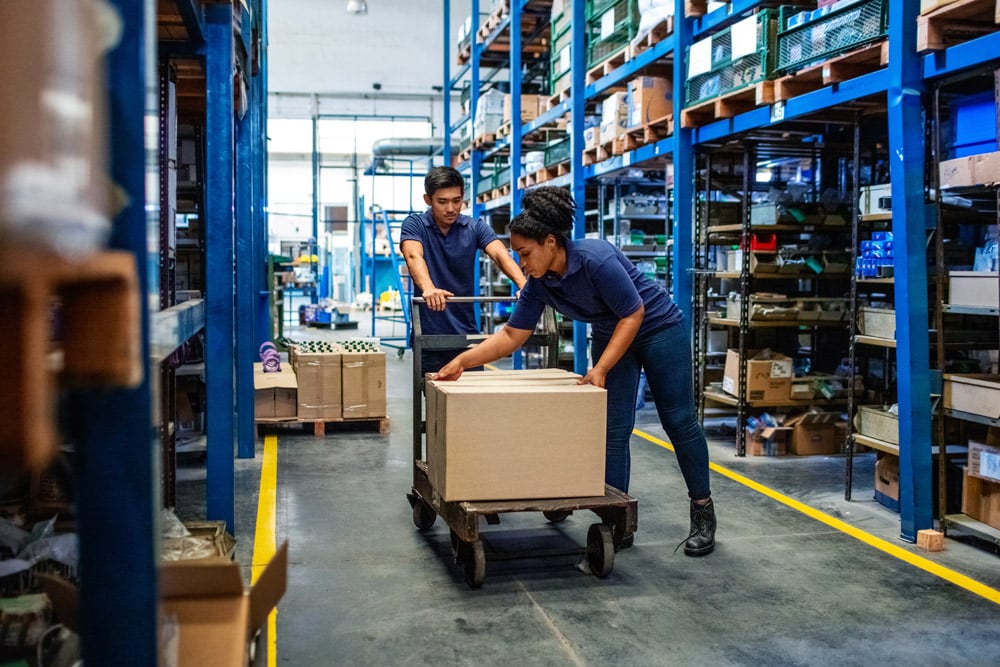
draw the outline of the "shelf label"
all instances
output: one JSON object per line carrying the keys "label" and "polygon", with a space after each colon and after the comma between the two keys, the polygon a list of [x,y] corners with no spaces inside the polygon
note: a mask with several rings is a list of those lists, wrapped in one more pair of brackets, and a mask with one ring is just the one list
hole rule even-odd
{"label": "shelf label", "polygon": [[711,71],[711,58],[712,50],[711,39],[707,38],[695,43],[691,45],[689,52],[689,69],[688,74],[689,78],[698,75]]}
{"label": "shelf label", "polygon": [[734,61],[742,57],[755,53],[757,49],[757,24],[758,18],[755,16],[751,16],[735,24],[731,28],[731,59]]}
{"label": "shelf label", "polygon": [[785,117],[785,101],[779,101],[771,105],[770,119],[771,123],[783,121]]}
{"label": "shelf label", "polygon": [[1000,455],[989,452],[983,451],[980,454],[980,475],[991,479],[1000,480]]}
{"label": "shelf label", "polygon": [[568,45],[563,48],[559,55],[560,73],[568,72],[571,66],[571,61],[570,46]]}
{"label": "shelf label", "polygon": [[614,33],[615,25],[615,9],[611,9],[603,14],[601,18],[601,27],[600,36],[601,40],[607,39]]}

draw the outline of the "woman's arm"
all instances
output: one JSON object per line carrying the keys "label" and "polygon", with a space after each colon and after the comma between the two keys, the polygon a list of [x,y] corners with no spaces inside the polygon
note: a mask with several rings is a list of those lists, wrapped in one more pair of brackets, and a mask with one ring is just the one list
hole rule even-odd
{"label": "woman's arm", "polygon": [[437,373],[432,375],[432,380],[457,380],[466,368],[481,366],[509,355],[523,345],[528,339],[532,332],[525,329],[518,329],[508,326],[504,326],[478,345],[462,353],[443,367]]}
{"label": "woman's arm", "polygon": [[644,318],[644,305],[640,306],[635,312],[619,320],[604,352],[584,378],[580,379],[580,384],[591,384],[601,388],[605,388],[605,379],[607,374],[623,356],[635,338]]}
{"label": "woman's arm", "polygon": [[507,248],[501,240],[494,240],[486,246],[485,251],[494,263],[499,267],[501,271],[517,285],[518,290],[522,289],[527,279],[523,272],[518,265],[513,259]]}

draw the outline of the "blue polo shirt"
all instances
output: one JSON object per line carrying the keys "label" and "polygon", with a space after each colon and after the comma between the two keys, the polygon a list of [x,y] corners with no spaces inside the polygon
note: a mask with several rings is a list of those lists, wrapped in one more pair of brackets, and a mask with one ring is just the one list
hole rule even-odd
{"label": "blue polo shirt", "polygon": [[[410,240],[420,242],[423,247],[423,256],[431,279],[437,288],[447,290],[458,296],[471,296],[476,294],[475,275],[476,252],[499,238],[493,229],[482,220],[475,220],[465,215],[460,215],[447,234],[443,234],[434,222],[432,214],[429,209],[423,213],[409,215],[401,226],[400,242]],[[471,334],[480,333],[472,304],[450,304],[444,311],[433,311],[422,305],[420,313],[421,330],[423,334]],[[414,284],[414,296],[421,296],[421,290]]]}
{"label": "blue polo shirt", "polygon": [[600,340],[609,340],[619,320],[636,312],[642,304],[645,308],[644,318],[637,337],[681,321],[684,315],[661,286],[643,274],[612,243],[599,239],[566,240],[567,270],[562,278],[551,272],[540,279],[530,277],[523,290],[508,323],[511,327],[533,331],[545,307],[549,305],[569,319],[592,323],[593,338]]}

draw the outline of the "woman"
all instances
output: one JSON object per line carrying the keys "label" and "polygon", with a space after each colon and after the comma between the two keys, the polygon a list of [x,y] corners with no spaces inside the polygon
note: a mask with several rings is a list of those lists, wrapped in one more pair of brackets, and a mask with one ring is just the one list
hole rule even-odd
{"label": "woman", "polygon": [[542,186],[524,194],[523,212],[509,223],[511,248],[518,253],[522,266],[529,279],[506,326],[446,364],[435,377],[442,380],[457,380],[465,369],[480,366],[511,354],[528,340],[547,304],[570,319],[592,323],[593,338],[591,358],[596,361],[581,382],[608,389],[606,483],[627,492],[629,487],[630,459],[629,445],[635,419],[635,407],[640,373],[643,369],[654,398],[661,423],[674,446],[691,501],[691,529],[684,545],[687,556],[703,556],[713,551],[716,520],[710,491],[707,442],[697,419],[694,405],[690,343],[682,324],[683,314],[660,286],[639,272],[617,248],[602,239],[570,239],[576,208],[567,190]]}

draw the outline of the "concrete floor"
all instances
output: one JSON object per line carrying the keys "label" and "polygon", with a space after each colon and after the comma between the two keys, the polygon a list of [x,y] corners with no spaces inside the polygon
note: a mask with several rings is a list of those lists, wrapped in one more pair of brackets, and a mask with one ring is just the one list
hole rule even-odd
{"label": "concrete floor", "polygon": [[[471,591],[451,557],[447,528],[440,519],[426,534],[416,531],[405,496],[411,485],[411,354],[387,358],[390,434],[341,429],[321,439],[291,431],[278,435],[277,539],[290,542],[289,587],[278,609],[277,662],[289,665],[833,665],[995,665],[1000,654],[1000,606],[847,535],[721,475],[712,478],[719,520],[718,546],[711,556],[694,560],[673,549],[687,534],[687,499],[673,453],[637,437],[633,439],[632,492],[639,500],[639,527],[634,548],[618,553],[613,573],[604,581],[576,570],[577,556],[489,562],[485,587]],[[711,443],[713,461],[923,557],[1000,590],[1000,561],[995,554],[949,539],[946,551],[929,554],[899,540],[899,517],[871,501],[872,455],[858,457],[855,502],[844,501],[842,457],[736,458],[731,440]],[[504,515],[502,523],[485,531],[491,547],[500,552],[538,546],[581,546],[594,516],[584,511],[555,526],[538,514]],[[261,456],[236,462],[238,560],[246,567],[251,562]],[[186,459],[179,486],[181,514],[195,515],[203,483],[198,460]],[[640,411],[638,428],[662,438],[652,406]],[[303,331],[299,337],[336,337],[340,332]]]}

